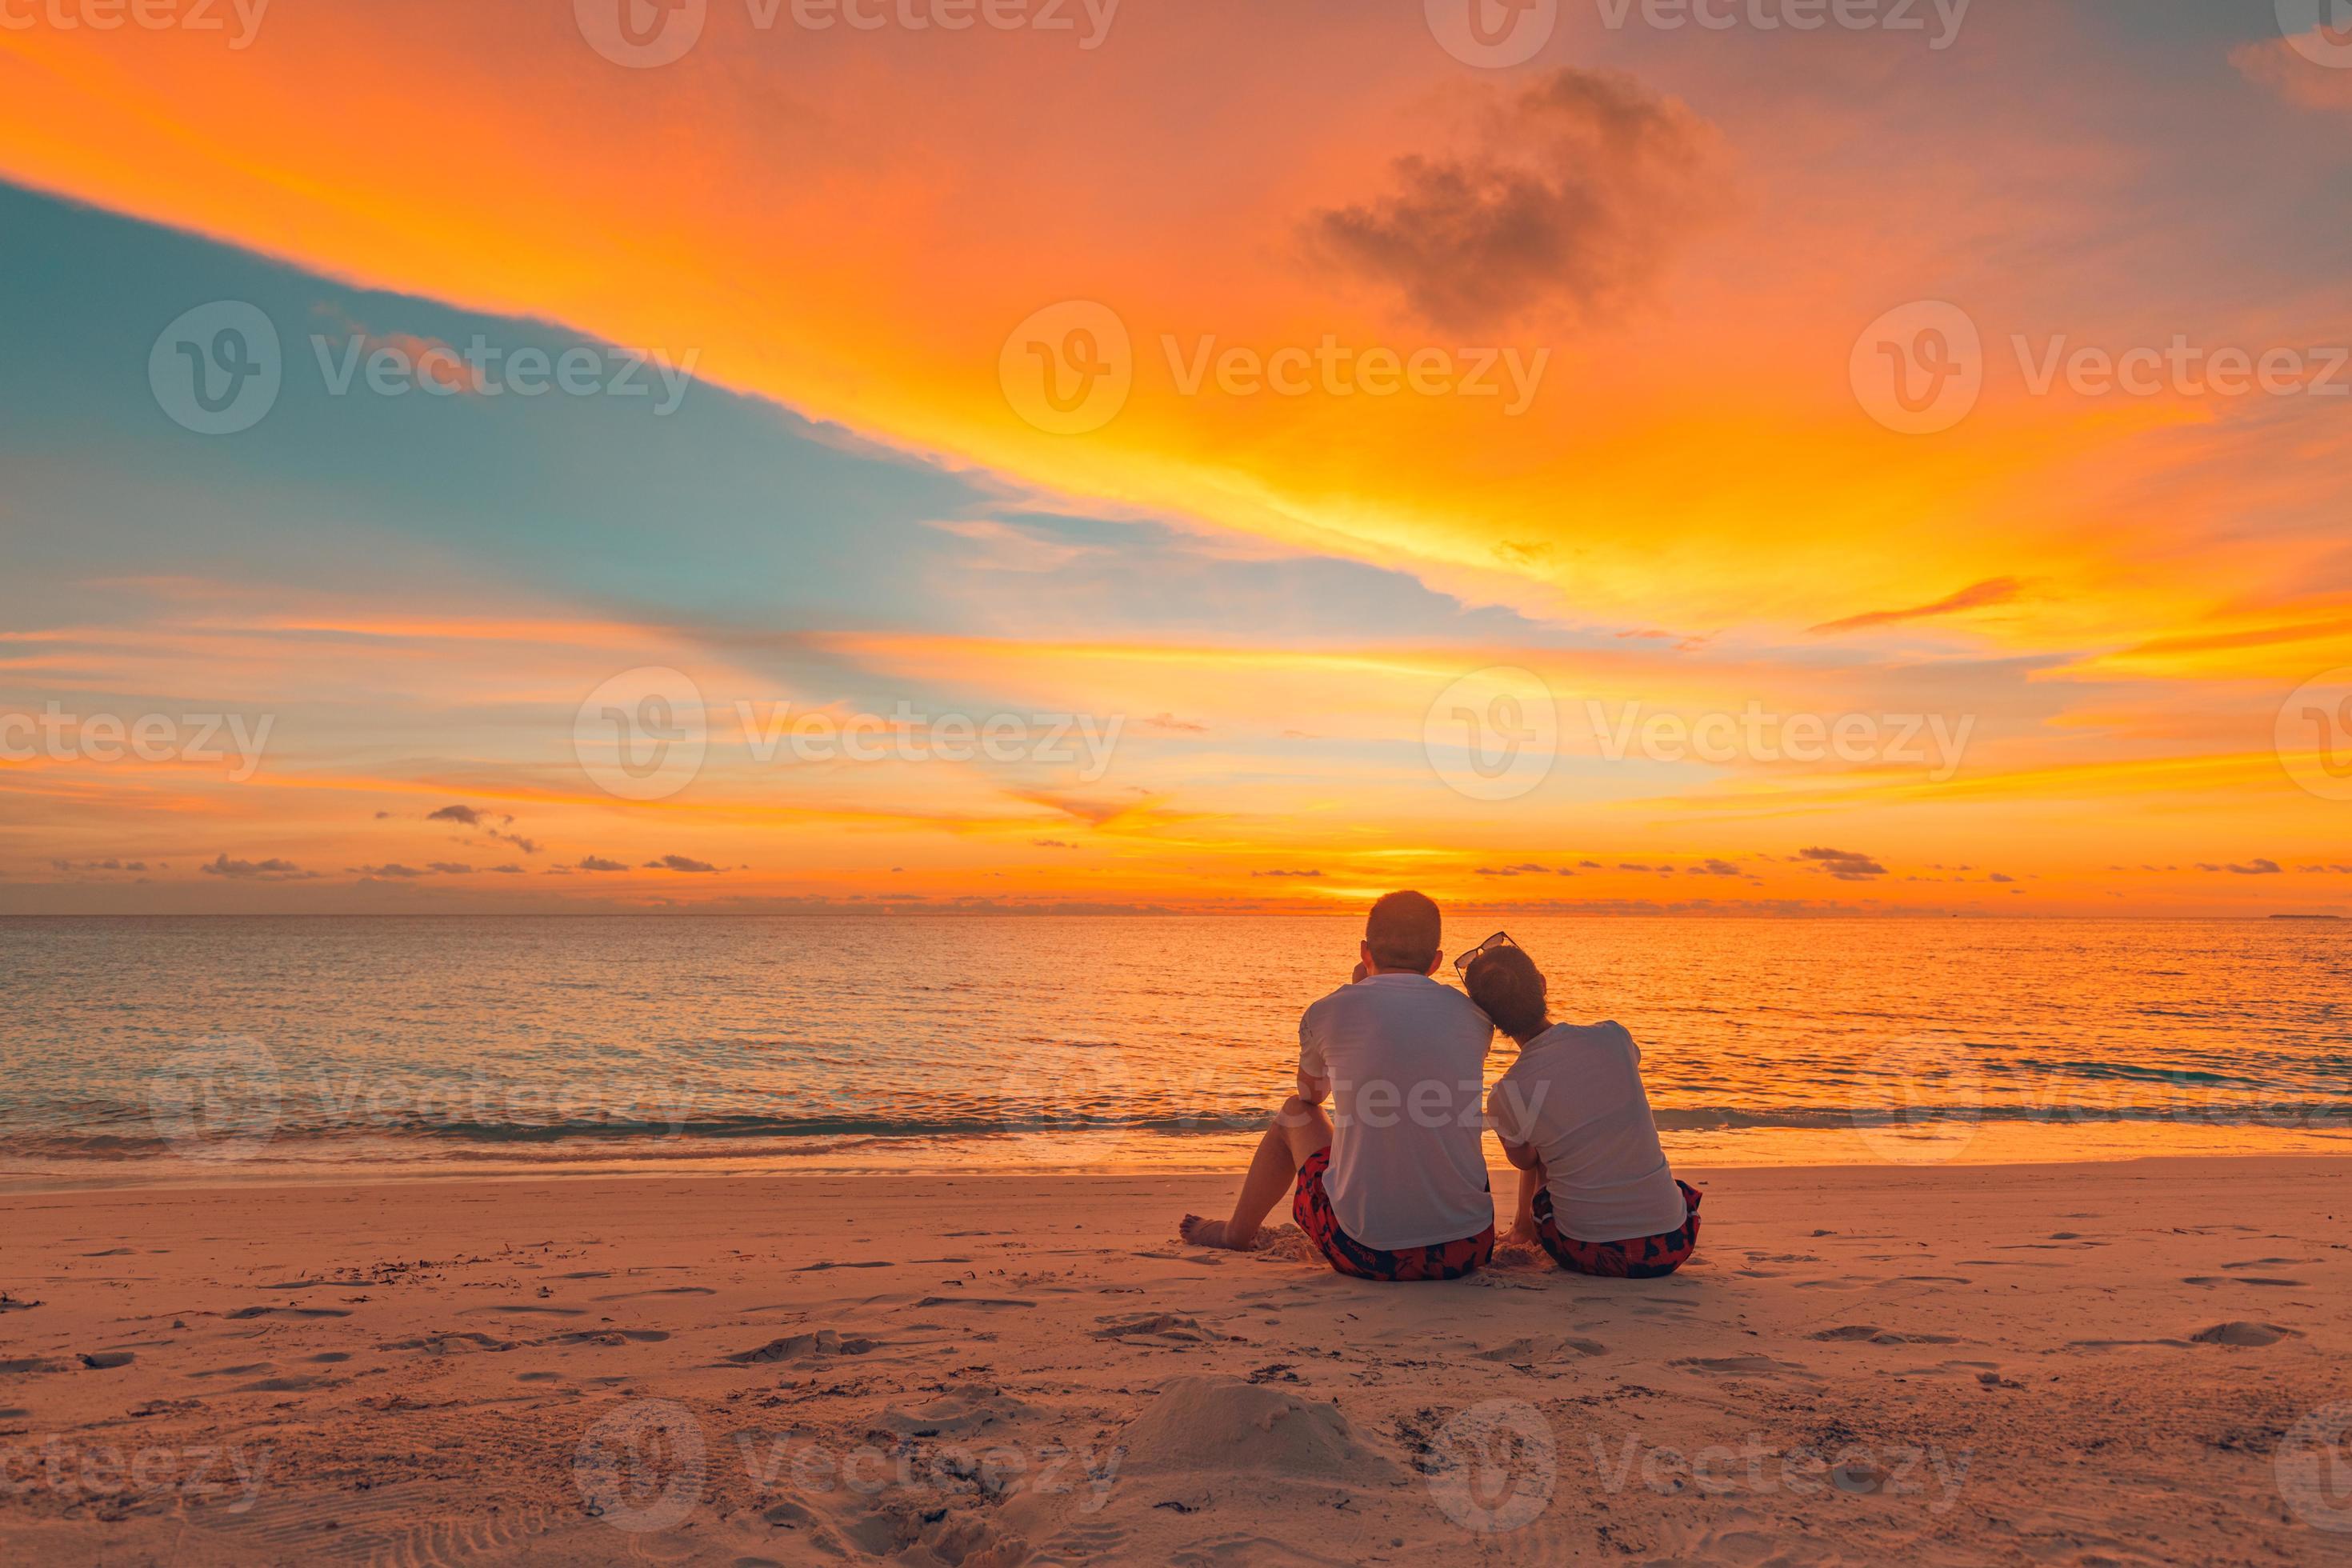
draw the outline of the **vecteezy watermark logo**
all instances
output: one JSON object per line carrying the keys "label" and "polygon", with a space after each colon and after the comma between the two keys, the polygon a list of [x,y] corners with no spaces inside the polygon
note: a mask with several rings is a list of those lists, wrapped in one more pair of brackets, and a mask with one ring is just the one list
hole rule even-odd
{"label": "vecteezy watermark logo", "polygon": [[1024,420],[1050,435],[1088,434],[1108,425],[1125,407],[1134,382],[1134,359],[1131,340],[1124,321],[1108,307],[1091,300],[1068,300],[1046,307],[1025,319],[1006,339],[999,357],[1000,382],[1009,404]]}
{"label": "vecteezy watermark logo", "polygon": [[146,1085],[151,1123],[157,1136],[185,1158],[231,1162],[253,1156],[271,1139],[279,1122],[280,1086],[277,1059],[268,1048],[247,1037],[221,1036],[209,1038],[170,1058],[149,1076]]}
{"label": "vecteezy watermark logo", "polygon": [[2352,1533],[2352,1400],[2330,1404],[2306,1414],[2286,1433],[2274,1450],[2274,1478],[2281,1495],[2296,1516],[2312,1528],[2332,1532]]}
{"label": "vecteezy watermark logo", "polygon": [[1434,1437],[1423,1463],[1426,1486],[1441,1510],[1460,1528],[1478,1533],[1503,1533],[1522,1528],[1538,1519],[1549,1506],[1559,1482],[1558,1446],[1553,1426],[1533,1405],[1515,1400],[1486,1401],[1455,1414]]}
{"label": "vecteezy watermark logo", "polygon": [[1048,1042],[1015,1053],[998,1080],[998,1105],[1006,1132],[1043,1136],[1051,1141],[1049,1155],[1055,1162],[1107,1169],[1119,1166],[1128,1145],[1142,1134],[1135,1121],[1143,1063],[1125,1047],[1112,1043]]}
{"label": "vecteezy watermark logo", "polygon": [[147,365],[151,389],[162,411],[184,428],[206,436],[238,433],[258,423],[275,404],[282,384],[283,365],[278,334],[269,318],[253,304],[237,300],[218,300],[192,309],[173,321],[154,341]]}
{"label": "vecteezy watermark logo", "polygon": [[613,796],[630,801],[654,801],[677,795],[698,775],[708,747],[708,719],[701,692],[690,677],[668,667],[640,667],[612,677],[592,691],[577,710],[573,737],[575,756],[590,780]]}
{"label": "vecteezy watermark logo", "polygon": [[630,1403],[602,1416],[583,1437],[574,1456],[572,1479],[589,1514],[630,1533],[650,1533],[676,1528],[688,1518],[702,1500],[708,1470],[704,1431],[692,1411],[676,1402],[656,1399]]}
{"label": "vecteezy watermark logo", "polygon": [[1559,737],[1559,710],[1549,688],[1535,672],[1517,667],[1496,666],[1465,675],[1450,684],[1431,705],[1424,717],[1423,750],[1439,778],[1459,793],[1476,801],[1501,802],[1524,796],[1543,783],[1556,763]]}
{"label": "vecteezy watermark logo", "polygon": [[2312,62],[2331,68],[2352,68],[2352,0],[2274,0],[2280,26],[2294,48]]}
{"label": "vecteezy watermark logo", "polygon": [[2312,795],[2329,801],[2352,801],[2352,667],[2341,667],[2310,679],[2295,689],[2278,710],[2274,730],[2275,751],[2284,769],[2296,784]]}
{"label": "vecteezy watermark logo", "polygon": [[1850,381],[1857,400],[1871,417],[1888,429],[1906,434],[1932,434],[1953,428],[1974,409],[1981,392],[1985,369],[1980,335],[1973,320],[1958,307],[1944,301],[1922,300],[1898,307],[1875,319],[1857,338],[1850,360]]}
{"label": "vecteezy watermark logo", "polygon": [[1550,38],[1558,23],[1559,0],[1425,0],[1425,16],[1430,31],[1447,53],[1465,64],[1482,68],[1504,68],[1523,64],[1538,54]]}
{"label": "vecteezy watermark logo", "polygon": [[1861,1068],[1853,1086],[1850,1118],[1857,1134],[1882,1159],[1897,1163],[1941,1163],[1955,1158],[1975,1140],[1984,1109],[1984,1076],[1965,1045],[1957,1039],[1896,1038],[1877,1049]]}
{"label": "vecteezy watermark logo", "polygon": [[573,0],[574,19],[583,38],[604,58],[629,68],[647,68],[672,64],[689,51],[699,39],[707,18],[709,0]]}

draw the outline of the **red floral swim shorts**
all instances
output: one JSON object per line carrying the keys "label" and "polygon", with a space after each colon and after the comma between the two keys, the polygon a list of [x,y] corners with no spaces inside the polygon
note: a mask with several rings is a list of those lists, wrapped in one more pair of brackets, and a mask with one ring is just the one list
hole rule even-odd
{"label": "red floral swim shorts", "polygon": [[1357,1278],[1384,1281],[1450,1280],[1461,1278],[1486,1265],[1491,1258],[1496,1234],[1491,1225],[1476,1236],[1461,1240],[1391,1251],[1367,1247],[1349,1236],[1339,1225],[1323,1184],[1330,1152],[1328,1147],[1309,1155],[1298,1173],[1293,1207],[1294,1218],[1337,1272]]}
{"label": "red floral swim shorts", "polygon": [[1676,1181],[1689,1210],[1684,1225],[1674,1231],[1652,1237],[1595,1243],[1567,1237],[1558,1229],[1549,1191],[1538,1191],[1534,1197],[1534,1212],[1543,1247],[1562,1268],[1594,1276],[1636,1279],[1660,1278],[1673,1273],[1693,1255],[1700,1228],[1699,1211],[1703,1194],[1686,1184]]}

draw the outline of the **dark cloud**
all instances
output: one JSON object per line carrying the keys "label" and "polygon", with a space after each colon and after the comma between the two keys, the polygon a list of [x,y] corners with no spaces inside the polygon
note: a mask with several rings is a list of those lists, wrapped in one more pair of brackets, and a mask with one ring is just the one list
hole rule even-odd
{"label": "dark cloud", "polygon": [[432,811],[425,820],[431,821],[456,821],[470,826],[480,826],[482,822],[481,815],[473,807],[463,805],[452,805]]}
{"label": "dark cloud", "polygon": [[233,860],[222,852],[214,862],[204,864],[199,869],[205,874],[236,879],[272,880],[312,879],[319,875],[281,858],[273,858],[257,862],[240,859]]}
{"label": "dark cloud", "polygon": [[1885,868],[1870,856],[1834,848],[1816,847],[1801,849],[1798,856],[1799,860],[1813,863],[1837,879],[1854,881],[1867,880],[1888,874]]}
{"label": "dark cloud", "polygon": [[1306,229],[1315,257],[1341,270],[1397,289],[1415,313],[1440,329],[1475,331],[1504,324],[1539,309],[1588,318],[1607,314],[1646,289],[1683,237],[1718,204],[1715,171],[1717,132],[1679,101],[1659,96],[1624,73],[1563,68],[1517,89],[1492,89],[1466,145],[1394,160],[1388,190],[1368,201],[1311,214]]}
{"label": "dark cloud", "polygon": [[1176,719],[1171,713],[1163,712],[1148,718],[1143,721],[1148,727],[1164,731],[1203,734],[1208,732],[1208,727],[1202,723]]}
{"label": "dark cloud", "polygon": [[588,855],[576,863],[576,869],[596,872],[622,872],[629,868],[625,864],[592,855]]}
{"label": "dark cloud", "polygon": [[1302,879],[1319,879],[1325,874],[1319,869],[1275,869],[1253,871],[1249,874],[1254,878]]}
{"label": "dark cloud", "polygon": [[523,874],[523,869],[520,866],[509,863],[488,868],[488,872],[498,874]]}
{"label": "dark cloud", "polygon": [[1738,866],[1717,858],[1709,858],[1698,866],[1690,868],[1690,874],[1726,877],[1735,877],[1741,874]]}
{"label": "dark cloud", "polygon": [[442,861],[428,862],[428,868],[435,872],[446,875],[470,875],[474,868],[470,864]]}
{"label": "dark cloud", "polygon": [[411,868],[398,863],[388,863],[383,865],[346,868],[352,873],[369,877],[389,879],[412,879],[431,876],[431,871]]}
{"label": "dark cloud", "polygon": [[1032,841],[1034,847],[1057,849],[1075,850],[1080,847],[1076,844],[1055,838],[1038,838]]}
{"label": "dark cloud", "polygon": [[645,863],[645,868],[671,870],[675,872],[695,874],[716,874],[720,868],[710,863],[672,854]]}
{"label": "dark cloud", "polygon": [[1524,875],[1552,875],[1551,868],[1537,863],[1522,863],[1513,866],[1496,868],[1482,867],[1476,868],[1473,874],[1485,877],[1515,877]]}
{"label": "dark cloud", "polygon": [[1979,582],[1934,603],[1904,608],[1873,611],[1818,625],[1809,628],[1813,634],[1831,634],[1949,615],[2014,601],[2023,590],[2019,579],[2003,577]]}
{"label": "dark cloud", "polygon": [[527,855],[535,855],[541,852],[542,845],[539,842],[517,833],[488,829],[487,833],[489,838],[509,844]]}
{"label": "dark cloud", "polygon": [[1990,875],[1989,879],[1991,883],[2001,884],[2012,883],[2016,879],[2005,874],[1996,872]]}

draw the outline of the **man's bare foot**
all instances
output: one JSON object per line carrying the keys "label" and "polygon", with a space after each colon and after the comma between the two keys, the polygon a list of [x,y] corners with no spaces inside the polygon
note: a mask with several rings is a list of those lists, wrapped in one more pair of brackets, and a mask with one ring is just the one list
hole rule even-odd
{"label": "man's bare foot", "polygon": [[1229,1237],[1229,1222],[1186,1215],[1180,1223],[1180,1234],[1186,1242],[1198,1246],[1235,1250],[1248,1250],[1254,1245],[1255,1237],[1237,1241]]}

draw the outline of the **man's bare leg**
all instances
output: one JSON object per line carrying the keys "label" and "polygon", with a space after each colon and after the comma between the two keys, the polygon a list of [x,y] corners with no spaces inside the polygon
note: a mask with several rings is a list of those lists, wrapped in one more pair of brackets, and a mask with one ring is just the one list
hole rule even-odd
{"label": "man's bare leg", "polygon": [[1218,1222],[1187,1215],[1180,1224],[1180,1235],[1194,1245],[1245,1250],[1253,1246],[1267,1216],[1291,1188],[1300,1166],[1314,1153],[1331,1145],[1333,1127],[1322,1107],[1293,1095],[1272,1121],[1259,1144],[1229,1219]]}

